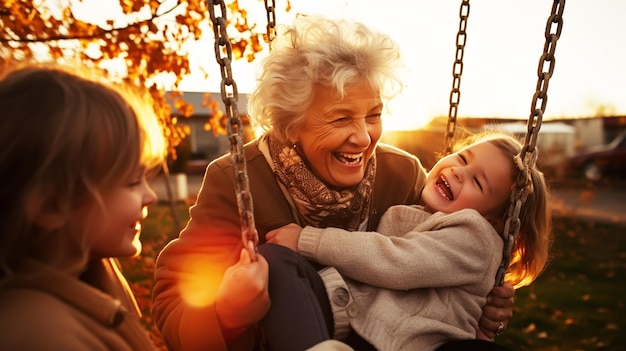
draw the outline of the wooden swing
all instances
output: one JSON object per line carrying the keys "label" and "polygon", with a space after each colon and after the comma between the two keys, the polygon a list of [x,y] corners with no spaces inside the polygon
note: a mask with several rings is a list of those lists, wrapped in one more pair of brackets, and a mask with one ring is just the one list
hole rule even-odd
{"label": "wooden swing", "polygon": [[[547,92],[550,79],[554,71],[556,45],[562,30],[563,20],[562,16],[566,0],[554,0],[551,13],[546,24],[544,49],[539,61],[538,70],[538,80],[532,101],[523,148],[516,159],[522,160],[516,164],[520,170],[512,192],[503,234],[504,241],[503,258],[496,277],[495,284],[502,285],[510,260],[515,239],[520,227],[519,212],[530,191],[530,187],[527,181],[530,171],[535,167],[538,156],[537,140],[547,102]],[[221,97],[226,108],[227,126],[231,156],[236,184],[236,191],[244,246],[249,250],[251,258],[256,259],[256,247],[259,240],[254,221],[252,196],[250,191],[245,159],[243,151],[243,126],[237,108],[238,95],[237,86],[231,71],[232,52],[226,29],[226,6],[224,0],[208,0],[209,8],[215,36],[214,46],[216,58],[221,70]],[[460,11],[460,22],[456,40],[456,52],[453,67],[453,81],[450,96],[450,106],[445,137],[445,154],[451,153],[455,134],[458,108],[460,97],[460,84],[463,68],[463,58],[466,41],[466,31],[470,8],[469,0],[462,0]],[[272,0],[264,0],[267,14],[267,39],[270,44],[275,36],[275,19],[274,4]],[[216,8],[220,12],[216,16]]]}

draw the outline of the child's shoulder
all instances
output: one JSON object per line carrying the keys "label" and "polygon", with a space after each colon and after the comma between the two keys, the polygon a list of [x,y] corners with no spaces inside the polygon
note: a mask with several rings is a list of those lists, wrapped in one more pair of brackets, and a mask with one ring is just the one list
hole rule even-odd
{"label": "child's shoulder", "polygon": [[82,341],[77,340],[80,334],[89,335],[88,327],[77,318],[78,312],[61,300],[54,296],[42,291],[33,289],[8,289],[0,291],[0,325],[2,336],[0,340],[0,349],[6,350],[13,349],[31,349],[46,350],[54,348],[63,350],[64,346],[74,347]]}
{"label": "child's shoulder", "polygon": [[476,226],[480,227],[491,226],[488,220],[476,210],[472,208],[467,208],[459,210],[449,213],[438,212],[433,215],[433,219],[442,221],[448,225],[458,225],[462,224],[467,225],[474,227]]}
{"label": "child's shoulder", "polygon": [[384,213],[383,217],[387,217],[388,219],[399,220],[417,221],[421,221],[425,218],[429,217],[431,214],[425,211],[424,206],[420,205],[393,205]]}
{"label": "child's shoulder", "polygon": [[34,315],[45,315],[48,311],[58,313],[68,308],[65,303],[56,297],[46,292],[37,289],[23,288],[10,288],[0,290],[0,313],[0,317],[4,318],[7,314],[22,314],[25,312],[39,312]]}
{"label": "child's shoulder", "polygon": [[432,215],[424,210],[423,206],[417,205],[396,205],[389,208],[383,215],[379,224],[378,229],[379,232],[389,235],[400,235],[412,230],[419,224],[423,222]]}

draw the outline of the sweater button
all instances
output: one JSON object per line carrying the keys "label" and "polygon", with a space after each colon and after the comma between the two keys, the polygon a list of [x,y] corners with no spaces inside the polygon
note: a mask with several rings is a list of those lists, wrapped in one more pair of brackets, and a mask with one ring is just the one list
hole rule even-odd
{"label": "sweater button", "polygon": [[342,307],[346,306],[348,304],[349,300],[349,296],[348,292],[345,288],[341,287],[334,290],[333,295],[333,301],[337,306]]}
{"label": "sweater button", "polygon": [[347,308],[347,313],[349,317],[353,318],[357,316],[358,314],[358,309],[356,305],[354,304],[350,304]]}

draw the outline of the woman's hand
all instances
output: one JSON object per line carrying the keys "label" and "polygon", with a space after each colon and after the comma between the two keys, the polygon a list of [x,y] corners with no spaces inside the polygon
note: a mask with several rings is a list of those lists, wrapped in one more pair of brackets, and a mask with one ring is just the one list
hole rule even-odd
{"label": "woman's hand", "polygon": [[244,247],[240,254],[240,259],[237,263],[226,270],[218,291],[216,299],[216,311],[224,337],[228,342],[242,334],[265,316],[270,307],[270,300],[268,290],[268,263],[261,255],[257,255],[257,261],[252,261],[248,252]]}
{"label": "woman's hand", "polygon": [[294,223],[289,224],[271,231],[266,234],[266,240],[271,243],[278,244],[289,248],[297,252],[297,248],[298,242],[302,229],[302,227]]}
{"label": "woman's hand", "polygon": [[501,286],[495,286],[487,297],[487,303],[483,308],[483,314],[479,322],[479,328],[477,332],[477,339],[489,340],[493,341],[495,337],[503,332],[506,328],[513,314],[514,297],[515,291],[511,284],[506,283]]}

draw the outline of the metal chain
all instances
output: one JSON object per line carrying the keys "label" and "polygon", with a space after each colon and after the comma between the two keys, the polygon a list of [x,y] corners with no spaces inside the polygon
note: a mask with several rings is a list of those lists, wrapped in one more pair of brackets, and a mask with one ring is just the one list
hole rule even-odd
{"label": "metal chain", "polygon": [[463,70],[463,61],[464,51],[467,35],[466,37],[467,22],[469,15],[470,7],[469,0],[463,0],[459,11],[460,17],[459,29],[456,38],[456,50],[455,59],[452,72],[453,74],[453,81],[450,96],[450,104],[447,127],[444,144],[445,145],[444,154],[445,155],[451,154],[453,150],[454,136],[456,128],[458,106],[460,101],[460,87],[461,77]]}
{"label": "metal chain", "polygon": [[[248,250],[253,261],[257,261],[257,253],[258,235],[254,221],[252,195],[250,191],[243,145],[243,125],[237,109],[238,95],[237,86],[232,74],[231,64],[232,60],[232,50],[226,30],[227,21],[226,6],[223,0],[209,0],[208,4],[215,37],[214,47],[216,58],[221,70],[221,97],[226,109],[227,126],[232,164],[236,183],[236,193],[242,232],[242,239],[244,247]],[[222,15],[216,16],[215,11],[217,7]]]}
{"label": "metal chain", "polygon": [[269,45],[271,51],[271,44],[276,36],[276,28],[275,30],[276,25],[275,6],[273,0],[265,0],[265,5],[267,17],[267,41]]}
{"label": "metal chain", "polygon": [[504,232],[504,249],[502,262],[497,272],[496,285],[502,285],[504,277],[509,265],[515,238],[521,226],[519,216],[520,210],[528,195],[532,190],[532,182],[530,182],[530,172],[535,166],[538,155],[536,143],[547,103],[547,94],[549,81],[554,71],[555,63],[555,51],[557,42],[561,34],[563,22],[563,15],[565,0],[554,0],[551,15],[548,19],[545,32],[545,40],[544,51],[540,59],[538,67],[538,80],[535,93],[532,100],[531,113],[528,120],[528,127],[523,148],[518,156],[520,171],[516,180],[511,197],[511,203],[509,207]]}

